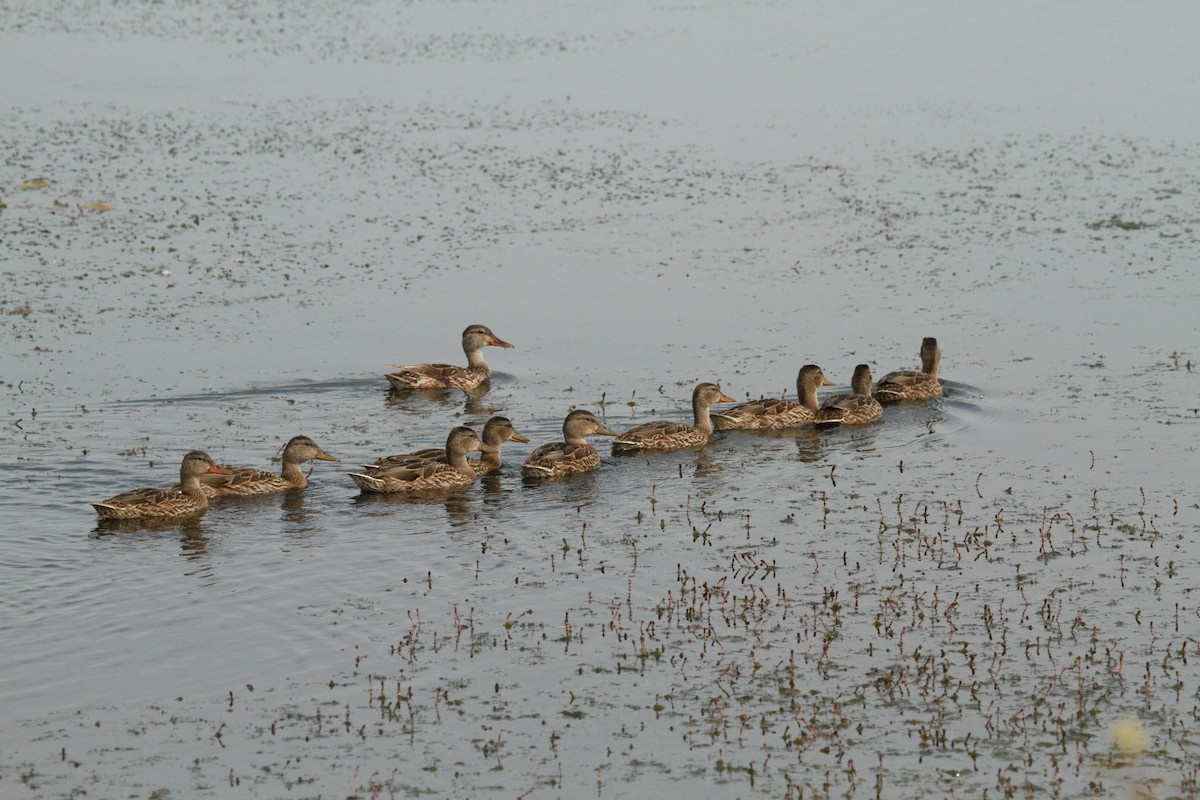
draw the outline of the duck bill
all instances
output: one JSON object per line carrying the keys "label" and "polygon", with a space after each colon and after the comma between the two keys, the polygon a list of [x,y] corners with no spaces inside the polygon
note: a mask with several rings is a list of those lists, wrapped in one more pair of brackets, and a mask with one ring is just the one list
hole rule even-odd
{"label": "duck bill", "polygon": [[523,443],[528,443],[530,440],[525,436],[521,434],[514,431],[510,436],[510,440]]}
{"label": "duck bill", "polygon": [[831,386],[836,384],[826,376],[822,375],[822,382],[818,385],[825,386]]}
{"label": "duck bill", "polygon": [[494,346],[505,348],[514,348],[514,345],[506,342],[494,336],[493,336],[488,343],[489,345]]}
{"label": "duck bill", "polygon": [[723,393],[721,393],[720,397],[715,401],[718,402],[731,403],[737,401],[733,398],[728,396]]}
{"label": "duck bill", "polygon": [[500,453],[500,448],[496,446],[480,442],[475,449],[485,453]]}
{"label": "duck bill", "polygon": [[233,474],[228,470],[214,464],[207,470],[207,474],[228,475]]}
{"label": "duck bill", "polygon": [[340,459],[326,452],[322,451],[314,457],[314,459],[327,461],[340,462]]}
{"label": "duck bill", "polygon": [[613,436],[620,436],[619,432],[615,431],[610,428],[606,426],[601,426],[596,429],[595,433],[596,435]]}

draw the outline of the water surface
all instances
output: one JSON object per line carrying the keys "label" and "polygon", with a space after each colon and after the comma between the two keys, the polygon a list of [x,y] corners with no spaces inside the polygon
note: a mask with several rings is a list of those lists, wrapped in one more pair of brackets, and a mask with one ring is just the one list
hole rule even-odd
{"label": "water surface", "polygon": [[[653,796],[1189,796],[1196,793],[1196,497],[1197,109],[1190,100],[1195,10],[1153,15],[1115,4],[1094,8],[1085,27],[1070,10],[877,9],[496,4],[255,4],[221,12],[133,2],[102,14],[74,2],[13,5],[0,27],[6,88],[4,141],[0,478],[0,783],[6,796]],[[737,399],[793,391],[798,366],[815,361],[840,384],[860,361],[879,373],[914,365],[923,335],[943,343],[946,398],[888,409],[883,423],[858,430],[720,435],[699,451],[616,459],[573,481],[524,483],[515,466],[576,407],[592,408],[617,430],[660,417],[687,419],[692,386],[713,379]],[[174,480],[182,453],[201,446],[222,462],[262,466],[294,434],[306,433],[345,463],[317,463],[307,492],[224,503],[191,525],[103,529],[85,501]],[[359,495],[342,469],[378,456],[440,444],[455,424],[478,426],[503,412],[532,443],[505,445],[507,471],[452,499],[408,502]],[[388,396],[381,373],[388,362],[461,361],[458,334],[481,321],[517,348],[486,353],[497,373],[487,395]],[[1113,747],[1122,723],[1146,731],[1144,753]]]}

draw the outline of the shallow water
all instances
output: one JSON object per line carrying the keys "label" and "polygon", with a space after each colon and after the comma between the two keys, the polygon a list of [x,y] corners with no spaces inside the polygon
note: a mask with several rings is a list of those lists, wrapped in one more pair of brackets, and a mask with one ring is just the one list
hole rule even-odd
{"label": "shallow water", "polygon": [[[1197,792],[1197,445],[1197,105],[1183,100],[1198,57],[1184,34],[1196,10],[1150,18],[1118,5],[1096,8],[1086,31],[1069,12],[894,11],[721,7],[494,4],[252,4],[231,12],[131,3],[99,16],[83,3],[14,4],[0,23],[0,68],[24,76],[5,93],[0,378],[0,785],[5,796],[584,796],[1194,796]],[[593,409],[618,431],[656,417],[687,419],[692,386],[713,379],[736,399],[793,391],[798,366],[815,361],[839,384],[863,360],[877,373],[913,366],[923,335],[943,343],[946,398],[888,408],[882,423],[853,431],[719,434],[702,450],[615,459],[602,444],[603,468],[570,481],[523,482],[516,467],[576,406]],[[194,524],[101,528],[86,501],[175,480],[181,454],[200,446],[222,462],[258,466],[301,431],[344,461],[316,464],[307,492],[221,503]],[[458,497],[417,502],[359,495],[343,471],[378,456],[438,445],[455,424],[477,426],[503,412],[532,443],[505,445],[507,469]],[[487,394],[387,395],[385,363],[460,360],[459,331],[477,320],[517,347],[486,353],[497,374]],[[1112,739],[1126,717],[1146,731],[1144,751],[1121,751]]]}

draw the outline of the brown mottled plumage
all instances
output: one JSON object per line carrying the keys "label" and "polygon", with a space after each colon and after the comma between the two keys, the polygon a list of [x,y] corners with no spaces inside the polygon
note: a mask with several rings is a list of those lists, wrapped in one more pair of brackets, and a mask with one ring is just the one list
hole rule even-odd
{"label": "brown mottled plumage", "polygon": [[696,446],[706,443],[713,431],[709,408],[715,402],[733,402],[733,398],[727,397],[715,383],[699,383],[693,393],[693,403],[694,424],[690,425],[663,420],[645,423],[623,433],[613,441],[613,453],[626,453],[641,450],[666,450]]}
{"label": "brown mottled plumage", "polygon": [[229,472],[227,477],[210,481],[201,480],[202,489],[210,499],[231,496],[250,496],[306,488],[308,483],[301,466],[305,462],[313,460],[336,461],[340,460],[326,452],[307,436],[296,436],[291,439],[283,449],[281,474],[254,468],[224,466]]}
{"label": "brown mottled plumage", "polygon": [[208,509],[208,500],[201,487],[200,476],[206,474],[227,474],[226,470],[216,465],[208,455],[201,451],[191,451],[184,456],[180,468],[180,488],[157,489],[153,488],[135,489],[115,496],[104,501],[91,504],[101,519],[140,519],[163,520],[185,519],[203,514]]}
{"label": "brown mottled plumage", "polygon": [[[483,429],[482,442],[495,448],[494,452],[488,451],[483,452],[479,460],[472,460],[468,462],[479,476],[489,475],[497,472],[502,468],[501,447],[504,442],[513,441],[527,443],[529,439],[515,430],[510,420],[501,416],[494,416],[488,420]],[[368,469],[377,469],[416,459],[432,460],[442,463],[448,463],[447,451],[443,448],[429,448],[411,453],[387,457],[371,464],[362,465]]]}
{"label": "brown mottled plumage", "polygon": [[497,338],[487,326],[475,324],[467,327],[462,334],[462,347],[468,359],[468,367],[462,367],[444,364],[388,365],[398,368],[398,372],[385,375],[392,389],[402,391],[417,389],[438,389],[457,388],[467,392],[490,380],[491,372],[482,355],[482,348],[487,345],[513,349],[512,345]]}
{"label": "brown mottled plumage", "polygon": [[876,384],[873,395],[881,402],[888,402],[923,399],[942,396],[943,392],[938,376],[941,357],[941,351],[936,339],[932,337],[924,337],[920,352],[922,364],[921,370],[902,370],[889,373],[881,378]]}
{"label": "brown mottled plumage", "polygon": [[834,395],[827,398],[818,412],[815,422],[817,426],[848,425],[860,425],[875,421],[882,416],[882,406],[872,396],[872,376],[868,365],[860,364],[855,369],[851,384],[853,394]]}
{"label": "brown mottled plumage", "polygon": [[589,411],[577,409],[568,414],[563,423],[564,441],[545,444],[534,450],[522,466],[524,476],[545,478],[570,476],[597,468],[601,464],[599,451],[584,438],[589,435],[618,436],[617,432],[604,425]]}
{"label": "brown mottled plumage", "polygon": [[819,409],[816,389],[821,386],[832,385],[818,366],[809,364],[802,367],[797,376],[797,392],[799,403],[781,399],[764,399],[741,404],[725,410],[712,412],[713,421],[716,428],[722,430],[780,429],[812,424]]}
{"label": "brown mottled plumage", "polygon": [[472,429],[465,427],[456,427],[449,433],[445,449],[446,461],[442,462],[412,454],[410,458],[392,457],[388,465],[376,468],[370,468],[361,473],[347,473],[364,492],[417,494],[450,491],[469,487],[476,480],[476,472],[467,456],[467,452],[476,451],[490,452],[496,448],[481,441]]}

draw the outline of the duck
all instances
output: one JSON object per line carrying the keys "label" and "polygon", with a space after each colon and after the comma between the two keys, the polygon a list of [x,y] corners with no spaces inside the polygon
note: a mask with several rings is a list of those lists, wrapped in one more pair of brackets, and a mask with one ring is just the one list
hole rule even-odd
{"label": "duck", "polygon": [[477,474],[466,454],[473,451],[492,452],[499,448],[483,443],[472,428],[459,426],[453,429],[447,437],[444,462],[412,454],[408,457],[391,457],[387,465],[368,469],[361,473],[347,473],[364,492],[417,494],[453,491],[467,488],[475,481]]}
{"label": "duck", "polygon": [[881,402],[889,402],[924,399],[943,396],[943,391],[938,376],[941,357],[941,350],[935,337],[925,337],[922,342],[920,353],[922,365],[921,370],[901,370],[888,373],[877,381],[873,394]]}
{"label": "duck", "polygon": [[734,402],[733,398],[725,396],[718,384],[703,382],[695,387],[692,398],[694,425],[662,420],[645,423],[620,434],[613,442],[613,453],[627,453],[642,450],[667,450],[704,445],[712,435],[713,427],[710,415],[710,405],[720,402]]}
{"label": "duck", "polygon": [[863,425],[879,419],[882,414],[882,406],[872,395],[872,377],[869,366],[865,364],[860,364],[855,367],[851,383],[852,394],[833,395],[827,398],[816,415],[815,424],[819,427],[826,427],[836,425]]}
{"label": "duck", "polygon": [[545,478],[570,476],[593,470],[601,464],[599,451],[584,437],[591,435],[618,436],[617,432],[604,425],[592,412],[577,408],[566,416],[562,427],[564,441],[543,444],[533,451],[522,466],[522,474],[527,477]]}
{"label": "duck", "polygon": [[819,366],[808,363],[799,370],[796,383],[799,402],[792,402],[785,399],[765,399],[744,403],[712,414],[715,427],[721,430],[733,430],[778,429],[802,426],[813,422],[819,409],[817,394],[818,387],[832,385]]}
{"label": "duck", "polygon": [[392,390],[403,391],[418,389],[441,389],[456,388],[468,393],[490,380],[491,370],[483,358],[482,347],[493,346],[510,349],[515,346],[500,339],[485,325],[474,324],[467,327],[462,333],[462,346],[468,360],[468,366],[462,367],[444,364],[387,365],[396,368],[399,372],[384,374]]}
{"label": "duck", "polygon": [[[518,432],[508,418],[501,416],[493,416],[485,424],[481,438],[484,443],[495,448],[494,452],[483,451],[479,460],[472,460],[468,462],[479,477],[497,473],[502,469],[501,447],[504,442],[513,441],[528,443],[529,439]],[[443,448],[429,448],[406,454],[391,456],[363,466],[368,469],[377,469],[407,462],[415,459],[436,461],[443,464],[448,463],[447,451]]]}
{"label": "duck", "polygon": [[290,439],[283,449],[281,474],[249,467],[223,467],[229,472],[228,476],[210,482],[202,480],[201,487],[209,499],[232,496],[244,497],[305,488],[309,484],[301,466],[304,462],[318,460],[338,462],[338,458],[326,452],[308,436],[300,435]]}
{"label": "duck", "polygon": [[204,514],[209,504],[200,481],[201,476],[207,474],[228,475],[229,471],[217,465],[206,452],[193,449],[184,456],[181,463],[179,488],[140,488],[122,493],[103,501],[91,504],[101,520],[125,520],[130,519],[163,520],[187,519]]}

